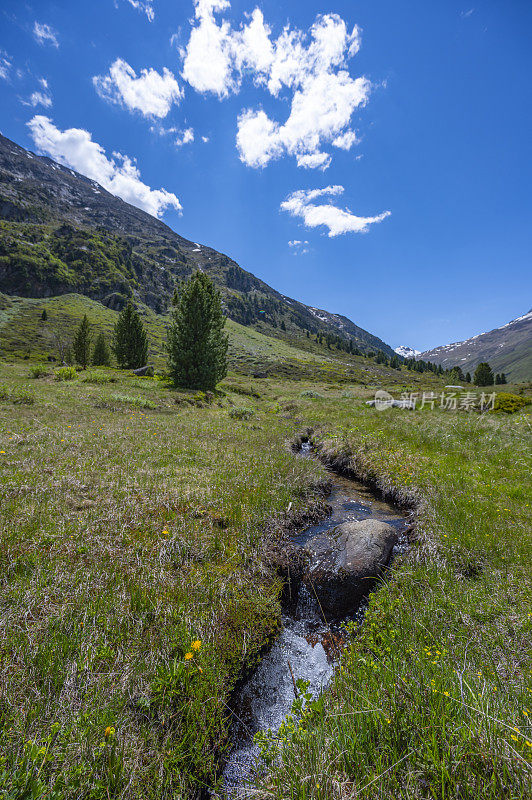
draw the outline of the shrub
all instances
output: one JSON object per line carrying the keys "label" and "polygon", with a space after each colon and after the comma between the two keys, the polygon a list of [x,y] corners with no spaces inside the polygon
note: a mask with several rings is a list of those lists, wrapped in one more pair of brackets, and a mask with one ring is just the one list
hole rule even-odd
{"label": "shrub", "polygon": [[28,374],[28,378],[36,379],[49,376],[50,373],[45,365],[35,365],[30,368]]}
{"label": "shrub", "polygon": [[102,384],[114,383],[118,381],[118,380],[115,376],[106,374],[107,373],[96,371],[86,373],[81,380],[88,383],[101,385]]}
{"label": "shrub", "polygon": [[305,398],[317,399],[321,399],[322,395],[319,393],[313,390],[305,390],[300,393],[300,397]]}
{"label": "shrub", "polygon": [[229,416],[233,419],[246,420],[252,417],[255,413],[253,409],[244,407],[236,407],[229,410]]}
{"label": "shrub", "polygon": [[109,397],[110,401],[131,405],[138,407],[148,409],[153,409],[157,408],[156,403],[144,397],[138,396],[131,396],[116,394],[114,394]]}
{"label": "shrub", "polygon": [[32,391],[23,387],[11,389],[5,385],[0,385],[0,400],[9,401],[15,404],[23,404],[32,405],[35,401],[35,396]]}
{"label": "shrub", "polygon": [[497,394],[493,410],[496,412],[510,414],[518,411],[530,403],[530,399],[529,398],[509,393],[502,392]]}
{"label": "shrub", "polygon": [[54,374],[54,379],[57,381],[67,381],[76,379],[77,375],[76,369],[71,366],[65,366],[57,369]]}

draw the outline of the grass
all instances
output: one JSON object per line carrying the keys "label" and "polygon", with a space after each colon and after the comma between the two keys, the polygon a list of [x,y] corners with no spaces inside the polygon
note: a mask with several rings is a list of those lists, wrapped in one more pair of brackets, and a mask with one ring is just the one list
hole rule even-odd
{"label": "grass", "polygon": [[[420,375],[388,368],[369,359],[348,356],[340,351],[330,350],[305,337],[290,343],[228,319],[225,327],[229,335],[229,363],[232,370],[244,375],[260,373],[276,378],[330,381],[334,380],[351,381],[367,384],[376,381],[392,386],[401,384],[407,375],[409,382],[420,382]],[[67,346],[72,340],[82,318],[86,314],[95,333],[103,332],[110,344],[118,313],[83,295],[73,293],[45,298],[23,298],[0,293],[0,354],[5,358],[41,362],[50,356],[61,361]],[[158,370],[164,370],[166,362],[165,348],[167,316],[156,314],[147,306],[139,303],[139,310],[150,341],[149,360]],[[440,385],[436,377],[424,375],[424,383]],[[41,318],[43,310],[47,315],[46,321]]]}
{"label": "grass", "polygon": [[331,689],[320,702],[310,705],[301,726],[296,725],[266,747],[267,774],[260,783],[257,797],[273,798],[530,798],[532,762],[531,602],[530,421],[525,413],[501,420],[500,416],[432,411],[411,413],[396,409],[380,412],[330,401],[318,407],[315,401],[299,413],[311,415],[323,444],[322,457],[342,464],[400,501],[415,504],[418,516],[417,536],[409,553],[395,566],[393,579],[372,595],[364,626],[350,641]]}
{"label": "grass", "polygon": [[266,527],[272,518],[281,521],[289,505],[296,512],[306,507],[324,470],[315,460],[294,458],[285,444],[305,425],[312,424],[324,458],[340,461],[402,502],[416,503],[418,524],[415,542],[406,557],[395,565],[393,579],[372,595],[364,627],[351,633],[333,686],[281,740],[271,739],[257,796],[283,798],[522,798],[529,797],[532,696],[530,678],[530,424],[526,408],[513,415],[391,409],[380,412],[364,405],[373,390],[340,380],[323,383],[228,376],[214,397],[173,391],[159,378],[141,379],[119,370],[97,369],[97,380],[56,382],[52,375],[31,381],[33,405],[14,405],[10,397],[28,390],[28,363],[0,364],[0,470],[2,491],[0,522],[0,797],[69,800],[192,798],[215,781],[219,756],[229,744],[229,695],[243,669],[253,665],[280,622],[280,583],[268,561]]}

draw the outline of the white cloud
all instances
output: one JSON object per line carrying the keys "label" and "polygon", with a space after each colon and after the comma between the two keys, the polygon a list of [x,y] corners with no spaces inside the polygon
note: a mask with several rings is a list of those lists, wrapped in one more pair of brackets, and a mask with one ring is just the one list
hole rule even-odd
{"label": "white cloud", "polygon": [[27,101],[22,101],[24,105],[35,107],[41,105],[46,108],[52,107],[52,98],[49,89],[49,85],[47,80],[43,78],[39,78],[39,83],[42,87],[42,91],[37,90],[32,93]]}
{"label": "white cloud", "polygon": [[167,116],[173,103],[177,103],[183,98],[183,92],[171,71],[164,67],[162,74],[151,68],[141,70],[139,77],[131,66],[121,58],[117,58],[110,67],[108,76],[93,76],[93,83],[98,93],[103,99],[123,105],[131,111],[138,111],[147,117],[154,117],[163,118]]}
{"label": "white cloud", "polygon": [[9,79],[9,74],[12,64],[11,59],[5,51],[0,50],[0,78],[7,80]]}
{"label": "white cloud", "polygon": [[346,132],[340,135],[333,139],[332,144],[336,147],[341,149],[348,150],[356,143],[359,141],[355,132],[348,129]]}
{"label": "white cloud", "polygon": [[205,136],[200,137],[202,138],[202,142],[204,143],[208,143],[209,141],[209,137]]}
{"label": "white cloud", "polygon": [[28,105],[35,107],[38,105],[41,105],[47,108],[52,107],[52,99],[50,95],[44,92],[36,91],[30,95],[30,99],[23,104]]}
{"label": "white cloud", "polygon": [[155,16],[153,7],[153,3],[149,0],[128,0],[129,4],[134,8],[146,14],[147,17],[150,22],[153,22]]}
{"label": "white cloud", "polygon": [[187,46],[181,51],[184,61],[182,76],[198,91],[215,93],[222,98],[239,91],[244,75],[249,74],[256,85],[264,87],[272,96],[277,97],[287,90],[292,93],[290,112],[284,123],[270,118],[262,108],[244,109],[238,117],[237,146],[242,162],[253,167],[262,167],[286,154],[295,156],[300,167],[325,169],[333,157],[323,151],[323,145],[329,143],[347,151],[358,139],[349,126],[355,109],[364,105],[369,97],[370,83],[366,78],[352,78],[347,69],[347,60],[358,52],[360,45],[360,33],[356,25],[350,33],[343,19],[336,14],[319,15],[308,33],[286,26],[277,39],[273,39],[271,28],[265,23],[262,11],[256,8],[239,30],[233,30],[228,20],[217,21],[216,15],[230,8],[229,0],[195,0],[196,23],[192,29]]}
{"label": "white cloud", "polygon": [[291,248],[294,255],[303,255],[309,253],[310,251],[308,248],[309,242],[306,240],[290,240],[288,243],[289,247]]}
{"label": "white cloud", "polygon": [[72,128],[60,131],[47,116],[36,115],[27,123],[38,150],[47,154],[62,164],[71,168],[96,181],[111,193],[157,217],[161,216],[165,209],[169,207],[181,211],[182,207],[176,195],[164,189],[153,190],[141,180],[140,172],[135,164],[128,156],[113,152],[113,157],[109,159],[101,145],[93,141],[90,133],[84,129]]}
{"label": "white cloud", "polygon": [[298,166],[311,169],[318,168],[323,171],[329,167],[332,159],[328,153],[316,152],[297,156],[297,164]]}
{"label": "white cloud", "polygon": [[233,55],[230,25],[224,22],[220,27],[216,24],[214,13],[230,8],[229,0],[195,0],[195,14],[199,24],[192,29],[188,44],[181,52],[184,62],[182,76],[197,92],[210,92],[225,98],[238,87],[233,77]]}
{"label": "white cloud", "polygon": [[42,24],[36,21],[34,23],[33,32],[34,36],[38,43],[43,45],[48,43],[55,47],[59,47],[59,44],[56,33],[52,27],[47,24]]}
{"label": "white cloud", "polygon": [[175,142],[177,146],[181,146],[193,142],[195,137],[194,130],[191,128],[187,128],[176,138]]}
{"label": "white cloud", "polygon": [[351,232],[358,233],[366,232],[371,224],[380,222],[390,215],[389,210],[376,216],[370,217],[362,217],[354,215],[347,209],[341,209],[331,203],[317,204],[313,202],[322,197],[336,197],[344,193],[344,187],[336,185],[316,190],[299,190],[292,193],[281,204],[281,209],[287,211],[293,216],[300,217],[306,227],[318,227],[323,225],[329,229],[328,236],[332,238],[338,235]]}

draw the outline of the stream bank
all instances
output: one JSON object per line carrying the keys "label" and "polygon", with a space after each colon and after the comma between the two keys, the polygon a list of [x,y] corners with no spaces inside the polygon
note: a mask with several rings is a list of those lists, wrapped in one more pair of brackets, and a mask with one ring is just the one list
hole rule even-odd
{"label": "stream bank", "polygon": [[[333,466],[327,465],[331,474],[326,511],[309,524],[304,524],[292,534],[290,562],[281,571],[285,580],[282,620],[280,632],[254,672],[236,691],[232,703],[234,720],[233,733],[234,747],[228,758],[223,773],[222,782],[227,798],[241,798],[252,797],[246,787],[253,778],[260,750],[252,739],[258,731],[277,730],[290,711],[297,694],[297,681],[304,681],[313,697],[319,695],[331,681],[342,650],[346,622],[360,624],[363,620],[366,602],[364,598],[339,616],[325,614],[312,583],[304,580],[304,565],[309,559],[308,547],[320,537],[328,537],[347,523],[362,523],[369,520],[378,521],[393,530],[393,546],[386,568],[408,545],[408,536],[412,526],[408,515],[377,495],[374,490],[359,481],[338,473]],[[309,435],[304,432],[294,441],[292,448],[301,458],[315,455]]]}

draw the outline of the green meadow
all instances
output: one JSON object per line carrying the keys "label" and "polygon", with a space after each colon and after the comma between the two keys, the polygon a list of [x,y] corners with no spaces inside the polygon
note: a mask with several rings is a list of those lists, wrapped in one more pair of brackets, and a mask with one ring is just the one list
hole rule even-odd
{"label": "green meadow", "polygon": [[[532,765],[530,406],[509,414],[428,409],[378,411],[364,404],[378,385],[390,386],[384,372],[351,379],[341,363],[327,373],[327,356],[298,348],[230,323],[235,356],[247,362],[244,370],[233,370],[214,395],[173,391],[162,375],[144,379],[116,369],[92,369],[59,377],[57,364],[38,365],[39,341],[30,339],[30,358],[24,362],[24,326],[2,325],[13,361],[0,364],[1,585],[0,650],[0,799],[73,800],[197,798],[217,782],[219,766],[230,744],[231,694],[239,678],[253,667],[279,627],[281,582],[271,557],[289,521],[321,501],[326,469],[318,459],[297,459],[288,444],[309,425],[323,461],[338,463],[416,513],[411,547],[371,596],[363,627],[350,629],[332,687],[263,745],[263,768],[253,796],[264,798],[404,798],[519,799],[529,797]],[[250,370],[293,357],[305,362],[298,379],[249,377]],[[43,301],[4,302],[1,313],[23,321]],[[397,389],[422,390],[421,376],[392,371]],[[69,295],[56,310],[48,300],[48,320],[56,313],[67,324]],[[95,302],[104,329],[110,331],[115,314]],[[351,361],[361,373],[368,361]],[[526,399],[527,386],[512,389]]]}

